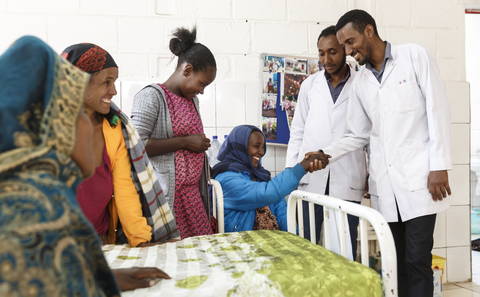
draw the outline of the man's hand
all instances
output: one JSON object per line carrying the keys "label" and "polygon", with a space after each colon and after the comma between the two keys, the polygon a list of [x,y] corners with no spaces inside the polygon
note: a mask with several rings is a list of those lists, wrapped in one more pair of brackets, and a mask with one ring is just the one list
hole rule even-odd
{"label": "man's hand", "polygon": [[311,173],[317,170],[325,168],[328,164],[328,158],[330,158],[330,156],[323,153],[324,152],[318,151],[320,152],[312,152],[306,153],[304,159],[301,163],[305,170]]}
{"label": "man's hand", "polygon": [[151,267],[132,267],[134,268],[112,269],[113,273],[121,291],[126,291],[150,287],[156,284],[161,279],[170,279],[170,276],[161,270],[157,268]]}
{"label": "man's hand", "polygon": [[428,178],[428,189],[431,194],[434,201],[440,201],[447,197],[447,194],[451,196],[451,192],[448,180],[448,175],[447,170],[442,170],[438,171],[430,171]]}
{"label": "man's hand", "polygon": [[305,154],[305,158],[308,158],[312,156],[315,158],[319,159],[324,165],[324,167],[323,168],[328,165],[329,161],[329,158],[331,158],[331,156],[327,154],[326,154],[321,150],[313,152],[309,152]]}
{"label": "man's hand", "polygon": [[193,135],[190,135],[185,137],[185,139],[186,143],[185,148],[193,152],[200,153],[206,151],[210,146],[210,139],[209,139],[204,135],[206,134],[197,134]]}

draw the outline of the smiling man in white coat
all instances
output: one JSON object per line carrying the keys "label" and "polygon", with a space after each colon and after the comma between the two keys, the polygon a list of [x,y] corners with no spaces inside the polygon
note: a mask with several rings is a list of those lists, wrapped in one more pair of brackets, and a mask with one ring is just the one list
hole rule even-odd
{"label": "smiling man in white coat", "polygon": [[445,199],[450,193],[447,170],[451,169],[451,150],[449,108],[445,90],[436,66],[423,47],[414,44],[394,45],[380,39],[374,19],[366,12],[361,10],[351,10],[341,17],[336,26],[338,40],[345,48],[347,54],[353,56],[361,65],[365,65],[359,72],[353,86],[353,94],[349,101],[347,117],[347,132],[344,137],[327,147],[323,147],[324,152],[332,156],[331,160],[332,164],[344,154],[359,149],[369,143],[370,147],[369,171],[370,175],[370,187],[376,189],[378,196],[372,195],[372,201],[388,221],[394,237],[397,251],[399,297],[429,297],[433,295],[433,276],[431,268],[431,253],[436,214],[447,209],[449,203]]}
{"label": "smiling man in white coat", "polygon": [[[329,26],[320,33],[317,43],[319,54],[319,61],[323,69],[307,78],[301,85],[298,102],[292,122],[286,160],[286,167],[292,167],[302,159],[306,152],[314,151],[327,146],[344,135],[346,125],[347,107],[351,92],[351,87],[357,72],[346,63],[345,49],[337,41],[335,26]],[[323,170],[307,174],[301,181],[298,189],[320,194],[324,194],[359,203],[365,191],[366,179],[366,162],[363,147],[345,155],[336,162]],[[353,256],[356,252],[356,244],[358,217],[348,216]],[[320,237],[321,225],[323,221],[323,212],[321,206],[315,206],[315,216],[316,242]],[[308,215],[308,204],[304,202],[304,234],[306,238],[310,238]]]}

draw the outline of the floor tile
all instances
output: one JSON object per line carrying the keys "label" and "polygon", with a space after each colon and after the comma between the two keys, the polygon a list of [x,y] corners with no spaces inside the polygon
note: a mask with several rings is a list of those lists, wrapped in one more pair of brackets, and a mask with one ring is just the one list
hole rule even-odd
{"label": "floor tile", "polygon": [[467,289],[461,288],[457,288],[459,289],[448,290],[443,292],[443,297],[480,297],[480,293],[476,293]]}
{"label": "floor tile", "polygon": [[448,284],[443,284],[442,289],[444,291],[459,289],[460,287],[458,286],[454,283],[446,283]]}
{"label": "floor tile", "polygon": [[455,283],[457,286],[473,291],[477,293],[480,293],[480,285],[476,284],[472,282],[465,282],[463,283]]}

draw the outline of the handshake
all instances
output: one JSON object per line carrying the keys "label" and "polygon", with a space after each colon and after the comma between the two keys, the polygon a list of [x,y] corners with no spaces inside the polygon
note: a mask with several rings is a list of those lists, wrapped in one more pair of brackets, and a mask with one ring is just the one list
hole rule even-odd
{"label": "handshake", "polygon": [[306,153],[304,158],[300,163],[306,171],[310,172],[310,173],[324,168],[328,165],[329,161],[330,155],[324,153],[320,149],[320,151]]}

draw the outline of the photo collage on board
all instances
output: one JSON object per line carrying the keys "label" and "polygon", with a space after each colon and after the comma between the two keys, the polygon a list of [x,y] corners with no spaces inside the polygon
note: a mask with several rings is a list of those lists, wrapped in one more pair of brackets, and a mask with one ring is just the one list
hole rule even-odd
{"label": "photo collage on board", "polygon": [[277,140],[277,96],[280,96],[281,108],[282,112],[286,112],[289,128],[293,117],[301,84],[309,75],[319,71],[319,66],[318,59],[268,55],[262,57],[263,62],[262,77],[262,129],[268,140]]}

